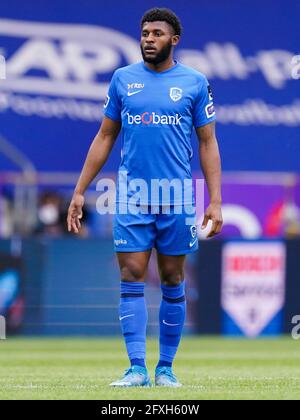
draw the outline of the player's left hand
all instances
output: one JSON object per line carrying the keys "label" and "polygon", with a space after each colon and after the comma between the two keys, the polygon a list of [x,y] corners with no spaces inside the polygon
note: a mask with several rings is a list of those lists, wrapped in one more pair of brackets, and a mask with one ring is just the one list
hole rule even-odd
{"label": "player's left hand", "polygon": [[222,213],[221,206],[222,205],[218,204],[211,203],[206,210],[201,229],[205,229],[210,219],[212,221],[212,225],[210,231],[207,236],[207,238],[210,238],[221,232],[222,227],[223,223]]}

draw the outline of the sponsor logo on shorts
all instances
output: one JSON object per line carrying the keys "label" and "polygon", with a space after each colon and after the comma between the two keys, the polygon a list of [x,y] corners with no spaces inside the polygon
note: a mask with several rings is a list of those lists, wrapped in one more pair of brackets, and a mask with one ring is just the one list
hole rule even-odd
{"label": "sponsor logo on shorts", "polygon": [[127,245],[127,240],[121,239],[116,239],[118,240],[114,240],[114,242],[116,246],[123,245]]}

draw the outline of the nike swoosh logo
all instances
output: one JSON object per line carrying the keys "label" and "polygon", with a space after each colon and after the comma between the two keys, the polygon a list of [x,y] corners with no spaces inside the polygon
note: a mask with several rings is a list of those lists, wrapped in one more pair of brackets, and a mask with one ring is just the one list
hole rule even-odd
{"label": "nike swoosh logo", "polygon": [[131,96],[141,92],[143,90],[137,90],[139,91],[129,92],[128,91],[128,96]]}
{"label": "nike swoosh logo", "polygon": [[194,239],[196,240],[190,242],[189,247],[192,247],[198,240],[198,238]]}
{"label": "nike swoosh logo", "polygon": [[178,326],[181,324],[172,324],[168,323],[164,320],[163,319],[163,324],[167,325],[168,326]]}
{"label": "nike swoosh logo", "polygon": [[119,319],[120,321],[126,318],[134,316],[134,314],[130,314],[132,315],[128,315],[121,317],[119,317]]}

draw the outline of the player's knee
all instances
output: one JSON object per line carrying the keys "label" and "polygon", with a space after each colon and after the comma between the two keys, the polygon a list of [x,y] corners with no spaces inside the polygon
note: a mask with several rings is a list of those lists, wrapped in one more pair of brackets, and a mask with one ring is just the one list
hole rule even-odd
{"label": "player's knee", "polygon": [[123,281],[136,282],[140,281],[144,281],[144,269],[137,264],[131,263],[121,268],[121,277]]}
{"label": "player's knee", "polygon": [[170,286],[177,286],[183,281],[184,277],[184,275],[182,271],[174,270],[161,270],[161,281],[163,285]]}

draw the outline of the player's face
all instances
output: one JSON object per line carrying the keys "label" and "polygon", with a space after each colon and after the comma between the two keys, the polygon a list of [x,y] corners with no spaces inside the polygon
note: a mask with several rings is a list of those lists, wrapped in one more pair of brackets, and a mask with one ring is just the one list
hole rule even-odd
{"label": "player's face", "polygon": [[173,46],[177,44],[179,36],[174,35],[172,27],[166,22],[156,21],[158,22],[145,22],[142,29],[141,40],[141,51],[144,61],[150,63],[154,64],[158,64],[168,59],[171,53]]}

